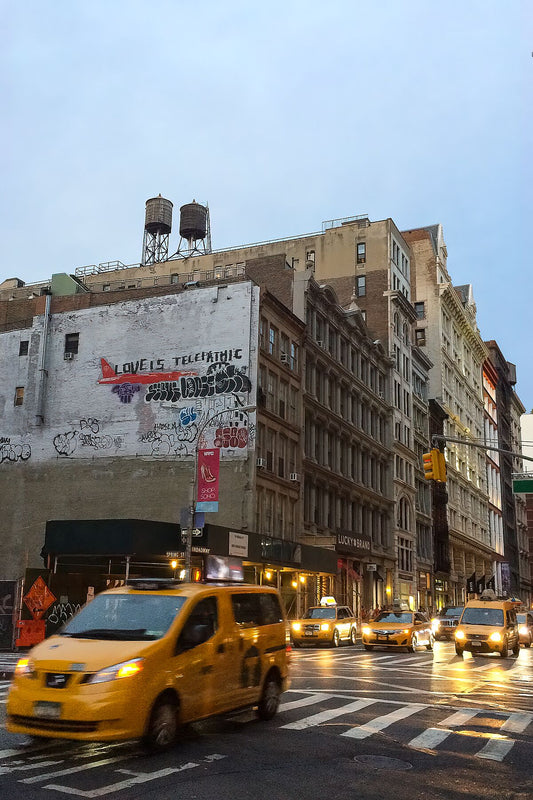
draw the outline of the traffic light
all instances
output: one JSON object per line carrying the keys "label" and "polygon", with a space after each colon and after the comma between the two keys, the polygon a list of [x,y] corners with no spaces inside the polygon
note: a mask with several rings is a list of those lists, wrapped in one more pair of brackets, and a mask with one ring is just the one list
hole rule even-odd
{"label": "traffic light", "polygon": [[434,448],[428,453],[423,454],[423,460],[424,476],[426,480],[435,480],[439,482],[446,482],[446,464],[444,455],[438,448]]}

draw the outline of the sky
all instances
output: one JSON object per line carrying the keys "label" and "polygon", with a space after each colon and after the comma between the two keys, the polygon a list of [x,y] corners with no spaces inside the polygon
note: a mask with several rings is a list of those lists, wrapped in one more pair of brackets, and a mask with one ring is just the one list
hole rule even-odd
{"label": "sky", "polygon": [[86,265],[115,260],[131,265],[141,259],[145,201],[160,193],[175,204],[170,253],[178,249],[178,207],[194,199],[209,205],[213,249],[320,231],[323,221],[367,213],[372,221],[391,217],[401,230],[442,222],[448,253],[448,269],[455,285],[472,283],[482,338],[496,340],[506,359],[517,365],[517,392],[528,412],[533,408],[533,375],[530,338],[533,292],[531,261],[532,212],[533,4],[528,0],[364,0],[272,0],[261,4],[244,0],[206,0],[197,4],[178,0],[26,0],[22,3],[3,3],[4,32],[0,66],[3,124],[0,128],[0,161],[3,189],[0,195],[1,280],[15,276],[29,284]]}

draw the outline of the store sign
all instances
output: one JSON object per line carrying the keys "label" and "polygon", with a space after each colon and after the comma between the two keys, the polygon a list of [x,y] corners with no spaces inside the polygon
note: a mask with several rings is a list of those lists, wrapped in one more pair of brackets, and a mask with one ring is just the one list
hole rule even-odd
{"label": "store sign", "polygon": [[377,564],[373,563],[367,563],[366,566],[366,570],[369,572],[376,572],[377,570]]}
{"label": "store sign", "polygon": [[[198,449],[198,456],[197,491],[197,503],[213,503],[218,501],[219,497],[219,473],[220,449],[215,448],[211,449]],[[209,509],[201,509],[205,511]]]}
{"label": "store sign", "polygon": [[371,551],[371,541],[370,537],[364,534],[357,534],[339,533],[336,537],[336,552],[360,556],[369,554]]}
{"label": "store sign", "polygon": [[240,533],[233,532],[229,531],[228,552],[229,555],[244,558],[248,558],[248,535]]}

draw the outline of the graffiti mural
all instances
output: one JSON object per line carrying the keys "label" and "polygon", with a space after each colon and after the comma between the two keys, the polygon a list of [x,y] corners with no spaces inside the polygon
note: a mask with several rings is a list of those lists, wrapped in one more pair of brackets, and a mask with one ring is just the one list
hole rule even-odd
{"label": "graffiti mural", "polygon": [[149,385],[145,398],[146,402],[159,402],[163,401],[175,403],[181,400],[204,399],[221,395],[247,393],[251,391],[251,383],[243,368],[239,369],[233,365],[219,364],[211,366],[205,375],[184,377],[179,380],[171,381],[163,381]]}
{"label": "graffiti mural", "polygon": [[29,444],[20,442],[13,442],[10,437],[0,437],[0,463],[8,462],[9,463],[23,462],[28,460],[31,456],[31,447]]}
{"label": "graffiti mural", "polygon": [[58,455],[69,457],[73,456],[78,447],[83,448],[90,448],[93,450],[108,450],[113,448],[120,449],[123,444],[123,440],[121,436],[100,435],[100,424],[98,420],[94,418],[80,419],[80,430],[76,429],[58,434],[54,437],[53,442],[54,447]]}

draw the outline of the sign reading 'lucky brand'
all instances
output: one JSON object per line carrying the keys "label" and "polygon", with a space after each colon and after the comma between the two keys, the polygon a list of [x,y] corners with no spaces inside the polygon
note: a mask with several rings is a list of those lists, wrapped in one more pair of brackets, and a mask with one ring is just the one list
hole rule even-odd
{"label": "sign reading 'lucky brand'", "polygon": [[336,539],[336,551],[343,553],[357,555],[362,555],[370,553],[371,549],[371,541],[370,537],[364,534],[352,534],[338,533]]}
{"label": "sign reading 'lucky brand'", "polygon": [[198,449],[198,473],[197,477],[198,483],[197,501],[202,502],[209,502],[218,501],[219,487],[219,471],[220,451],[217,447],[210,449]]}

